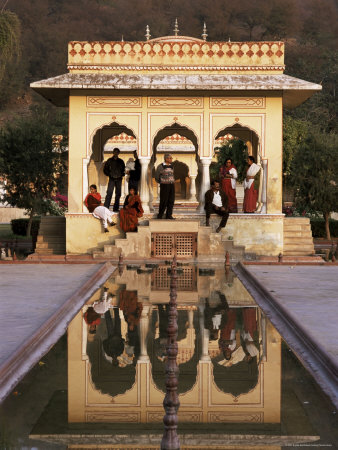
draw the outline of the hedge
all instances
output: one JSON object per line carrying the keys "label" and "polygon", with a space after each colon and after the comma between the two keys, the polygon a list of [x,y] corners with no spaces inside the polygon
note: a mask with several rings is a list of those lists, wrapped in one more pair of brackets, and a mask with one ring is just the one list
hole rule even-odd
{"label": "hedge", "polygon": [[[26,236],[27,232],[28,223],[29,219],[21,218],[23,219],[15,219],[11,220],[11,224],[12,232],[15,234],[19,235]],[[33,239],[33,242],[36,242],[40,224],[40,218],[33,218],[31,230],[31,235]]]}
{"label": "hedge", "polygon": [[[317,238],[321,237],[326,238],[325,223],[324,219],[319,218],[317,219],[314,218],[310,220],[312,232],[313,237]],[[338,220],[330,219],[329,222],[331,237],[338,237]]]}

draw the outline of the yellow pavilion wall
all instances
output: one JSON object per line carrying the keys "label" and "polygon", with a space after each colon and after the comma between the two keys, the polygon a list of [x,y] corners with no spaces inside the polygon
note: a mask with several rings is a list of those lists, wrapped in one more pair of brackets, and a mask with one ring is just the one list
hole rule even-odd
{"label": "yellow pavilion wall", "polygon": [[[199,157],[213,158],[214,139],[220,130],[238,124],[255,132],[259,136],[261,156],[267,160],[267,215],[279,215],[278,219],[256,214],[248,219],[239,217],[235,220],[230,220],[226,230],[233,236],[236,244],[246,246],[246,250],[266,255],[275,255],[282,251],[283,243],[283,219],[281,215],[282,201],[282,99],[280,94],[265,96],[258,92],[244,92],[239,96],[227,92],[222,94],[176,96],[175,91],[167,92],[167,96],[155,96],[151,91],[145,96],[136,95],[110,96],[101,91],[88,91],[84,97],[71,92],[69,108],[69,213],[66,217],[67,223],[67,253],[91,253],[95,247],[102,247],[107,241],[99,221],[89,216],[83,202],[86,192],[83,180],[83,173],[90,158],[92,141],[97,130],[113,122],[128,126],[137,136],[139,157],[151,157],[153,140],[159,130],[176,122],[192,130],[197,137],[199,152]],[[119,229],[111,229],[109,236],[120,237]]]}

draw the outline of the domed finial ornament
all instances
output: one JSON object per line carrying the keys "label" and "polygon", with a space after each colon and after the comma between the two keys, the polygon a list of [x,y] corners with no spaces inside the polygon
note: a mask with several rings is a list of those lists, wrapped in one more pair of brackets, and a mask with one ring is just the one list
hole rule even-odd
{"label": "domed finial ornament", "polygon": [[175,20],[174,33],[175,36],[178,36],[179,31],[178,26],[178,22],[177,17]]}
{"label": "domed finial ornament", "polygon": [[206,41],[207,39],[208,34],[207,33],[206,23],[204,21],[203,31],[202,36],[201,34],[203,40]]}
{"label": "domed finial ornament", "polygon": [[146,27],[146,32],[145,36],[147,41],[150,39],[151,35],[150,33],[150,29],[148,25]]}

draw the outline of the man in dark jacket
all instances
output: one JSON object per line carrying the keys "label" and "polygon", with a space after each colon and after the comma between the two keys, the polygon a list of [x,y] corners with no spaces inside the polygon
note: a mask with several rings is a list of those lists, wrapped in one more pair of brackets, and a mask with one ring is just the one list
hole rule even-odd
{"label": "man in dark jacket", "polygon": [[220,223],[216,230],[217,234],[226,224],[229,216],[228,207],[228,198],[226,194],[220,188],[220,183],[215,180],[211,182],[211,188],[205,194],[205,204],[204,208],[206,212],[206,226],[210,226],[210,215],[213,213],[219,214],[222,218]]}
{"label": "man in dark jacket", "polygon": [[105,175],[109,177],[109,181],[105,199],[104,206],[109,209],[114,189],[115,187],[115,199],[113,209],[113,211],[118,212],[121,194],[122,179],[125,174],[125,164],[123,160],[119,158],[120,149],[114,148],[113,152],[113,156],[107,160],[104,166],[103,170]]}

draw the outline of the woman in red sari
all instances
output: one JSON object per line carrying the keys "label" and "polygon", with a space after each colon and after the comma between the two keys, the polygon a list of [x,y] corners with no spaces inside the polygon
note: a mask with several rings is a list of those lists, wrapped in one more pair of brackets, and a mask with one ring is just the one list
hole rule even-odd
{"label": "woman in red sari", "polygon": [[140,197],[136,193],[135,188],[130,188],[129,193],[126,198],[123,207],[120,211],[120,226],[124,232],[128,232],[133,231],[137,231],[138,222],[138,218],[143,216],[143,210]]}
{"label": "woman in red sari", "polygon": [[229,212],[234,213],[238,212],[237,206],[236,189],[236,180],[238,175],[235,167],[232,163],[231,157],[225,161],[225,165],[221,166],[219,174],[221,182],[221,188],[226,194],[228,198],[229,206]]}
{"label": "woman in red sari", "polygon": [[256,210],[258,198],[258,193],[260,181],[260,167],[255,162],[255,158],[252,156],[248,156],[248,168],[246,173],[246,177],[244,181],[244,190],[243,213],[254,213]]}

